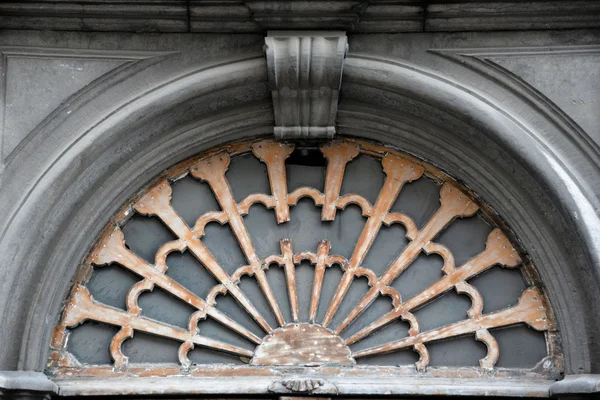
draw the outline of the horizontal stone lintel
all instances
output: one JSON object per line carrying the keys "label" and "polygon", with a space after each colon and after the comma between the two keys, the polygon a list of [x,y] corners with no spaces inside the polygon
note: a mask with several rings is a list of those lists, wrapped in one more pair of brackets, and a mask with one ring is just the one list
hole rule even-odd
{"label": "horizontal stone lintel", "polygon": [[[407,377],[400,379],[387,376],[379,378],[371,377],[358,381],[354,378],[332,377],[322,376],[323,386],[311,393],[315,395],[331,395],[329,394],[362,396],[369,395],[405,395],[492,396],[537,397],[546,398],[555,396],[576,395],[586,395],[595,391],[582,392],[573,387],[573,392],[553,392],[552,388],[559,383],[543,380],[518,378],[504,379],[492,379],[488,378],[476,379]],[[252,394],[256,395],[268,393],[270,387],[286,378],[279,376],[254,376],[252,377],[221,378],[211,377],[175,377],[163,378],[127,377],[110,379],[106,378],[60,378],[56,380],[60,395],[70,396],[83,395],[108,395],[183,394]],[[588,375],[589,379],[600,379],[600,375]],[[570,382],[569,375],[564,381]]]}
{"label": "horizontal stone lintel", "polygon": [[388,2],[330,1],[293,2],[282,0],[268,1],[249,1],[175,0],[124,2],[117,0],[92,1],[88,0],[75,2],[64,0],[60,1],[30,1],[26,2],[6,1],[0,3],[0,29],[37,29],[81,31],[176,32],[217,32],[221,33],[262,32],[275,29],[338,29],[355,33],[517,30],[577,29],[600,27],[600,2],[593,0],[551,1],[459,1],[449,3],[441,0],[425,2],[421,0],[392,1]]}
{"label": "horizontal stone lintel", "polygon": [[[66,395],[133,394],[145,394],[159,392],[166,394],[173,393],[173,387],[179,393],[239,393],[246,392],[259,393],[267,391],[267,387],[276,377],[240,379],[239,385],[233,384],[228,377],[222,382],[214,378],[174,378],[109,378],[105,379],[65,378],[58,379],[56,383],[40,372],[30,371],[0,371],[0,391],[27,391]],[[447,394],[479,395],[492,393],[496,395],[516,395],[535,392],[536,396],[547,397],[558,397],[569,395],[600,394],[600,374],[581,374],[579,375],[567,375],[562,381],[552,382],[534,380],[530,381],[517,379],[510,382],[504,380],[442,379],[409,378],[400,382],[387,379],[371,379],[359,388],[349,380],[332,379],[340,393],[349,394],[379,393],[383,390],[400,394],[415,394],[415,388],[420,387],[426,382],[431,391],[441,391]],[[174,386],[175,380],[179,384]]]}

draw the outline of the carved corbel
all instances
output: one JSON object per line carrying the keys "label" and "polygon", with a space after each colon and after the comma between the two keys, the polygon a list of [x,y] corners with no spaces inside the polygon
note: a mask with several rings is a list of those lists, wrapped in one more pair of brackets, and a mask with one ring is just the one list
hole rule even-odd
{"label": "carved corbel", "polygon": [[290,378],[274,382],[268,387],[268,391],[273,393],[288,394],[286,393],[311,394],[315,393],[320,394],[337,394],[338,391],[336,386],[323,380],[324,379],[297,377],[299,378]]}
{"label": "carved corbel", "polygon": [[294,139],[301,138],[310,139],[331,138],[336,134],[335,125],[344,58],[347,52],[347,38],[344,32],[304,32],[300,31],[294,32],[270,31],[265,39],[268,74],[273,103],[275,119],[274,135],[280,139]]}

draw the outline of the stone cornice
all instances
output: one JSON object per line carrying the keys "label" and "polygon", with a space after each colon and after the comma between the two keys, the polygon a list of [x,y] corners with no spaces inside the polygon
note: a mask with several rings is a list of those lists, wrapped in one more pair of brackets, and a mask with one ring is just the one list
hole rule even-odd
{"label": "stone cornice", "polygon": [[579,29],[600,27],[600,3],[594,0],[552,1],[543,0],[525,1],[448,1],[403,0],[379,2],[317,0],[309,2],[296,2],[281,0],[267,1],[201,0],[151,0],[128,2],[121,0],[43,1],[5,1],[0,4],[0,29],[41,29],[67,31],[185,32],[240,33],[263,32],[270,29],[337,29],[355,33],[402,32],[478,31],[501,30]]}

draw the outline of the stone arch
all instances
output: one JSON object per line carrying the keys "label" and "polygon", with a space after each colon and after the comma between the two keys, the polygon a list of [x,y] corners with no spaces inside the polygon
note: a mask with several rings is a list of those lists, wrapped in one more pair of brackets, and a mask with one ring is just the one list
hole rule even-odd
{"label": "stone arch", "polygon": [[[43,369],[50,332],[68,284],[64,277],[72,275],[85,250],[109,217],[138,188],[163,169],[195,153],[227,141],[270,133],[273,125],[265,64],[260,54],[191,71],[179,71],[173,58],[125,71],[66,109],[38,130],[24,146],[23,151],[5,167],[5,173],[20,171],[27,177],[14,183],[1,193],[1,204],[8,204],[0,252],[2,261],[20,265],[19,276],[6,277],[6,285],[13,288],[10,302],[4,301],[3,328],[10,342],[17,343],[22,335],[21,347],[2,354],[2,367],[39,370]],[[498,210],[536,261],[554,307],[564,343],[567,373],[596,372],[594,338],[597,327],[593,312],[586,304],[599,301],[593,287],[598,281],[598,218],[594,189],[581,181],[598,182],[598,172],[591,159],[579,157],[582,153],[595,154],[576,135],[561,129],[535,104],[517,112],[523,101],[512,92],[512,102],[497,104],[467,87],[452,83],[440,76],[407,64],[349,54],[346,62],[338,118],[338,134],[362,136],[386,142],[426,159],[459,177]],[[139,84],[150,76],[155,78],[154,90],[138,93]],[[505,94],[506,88],[490,79],[488,90]],[[55,146],[48,146],[43,139],[52,135],[58,138]],[[552,143],[552,138],[571,137],[557,146]],[[552,209],[556,219],[547,220]]]}

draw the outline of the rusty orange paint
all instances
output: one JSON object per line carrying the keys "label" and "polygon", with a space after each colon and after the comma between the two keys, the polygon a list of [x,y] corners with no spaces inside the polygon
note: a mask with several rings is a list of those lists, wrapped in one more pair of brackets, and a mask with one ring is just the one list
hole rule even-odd
{"label": "rusty orange paint", "polygon": [[301,323],[287,325],[276,330],[265,338],[262,344],[258,346],[251,364],[256,365],[300,365],[313,366],[329,364],[350,365],[357,363],[352,357],[350,349],[345,345],[342,338],[322,326],[308,323]]}
{"label": "rusty orange paint", "polygon": [[[376,330],[407,314],[411,311],[457,286],[459,290],[464,287],[459,285],[497,264],[513,268],[520,264],[521,260],[515,250],[500,230],[496,229],[489,234],[485,250],[467,262],[459,268],[455,270],[453,258],[450,262],[445,262],[443,272],[447,274],[436,282],[406,302],[400,304],[384,316],[350,337],[347,341],[349,345],[363,339]],[[472,308],[483,309],[483,303],[480,297],[469,290],[463,288],[463,292],[469,293],[473,304]],[[446,253],[445,261],[450,257],[448,250],[437,244],[429,244],[426,248],[431,252],[436,252],[442,255]]]}
{"label": "rusty orange paint", "polygon": [[[188,248],[199,261],[208,268],[218,281],[220,281],[266,332],[270,332],[272,329],[261,314],[259,313],[246,296],[237,286],[204,245],[193,233],[182,218],[177,214],[170,204],[171,192],[171,188],[167,181],[160,181],[157,185],[150,190],[141,198],[134,205],[135,210],[145,215],[155,215],[159,217],[171,231],[181,239],[185,241]],[[221,158],[221,165],[226,165]],[[231,214],[227,216],[231,219]]]}
{"label": "rusty orange paint", "polygon": [[383,354],[424,343],[455,337],[488,329],[524,323],[537,330],[546,330],[550,327],[545,310],[545,308],[541,300],[541,294],[537,288],[528,288],[522,295],[517,305],[495,312],[472,318],[433,330],[425,332],[389,343],[359,351],[352,353],[355,358],[371,356],[379,354]]}
{"label": "rusty orange paint", "polygon": [[[229,224],[253,270],[256,278],[281,327],[285,324],[284,318],[279,306],[277,300],[262,268],[262,264],[257,255],[233,195],[225,176],[227,170],[230,162],[230,156],[225,153],[219,153],[207,159],[194,164],[191,168],[191,174],[196,178],[207,182],[213,191],[218,202],[223,210],[227,214]],[[263,325],[268,326],[266,322],[261,316],[259,322]]]}
{"label": "rusty orange paint", "polygon": [[444,184],[440,191],[440,207],[403,251],[365,295],[354,309],[337,328],[335,332],[340,333],[361,314],[364,310],[368,308],[380,293],[382,289],[390,285],[414,260],[423,249],[424,246],[432,240],[454,219],[458,217],[464,217],[473,215],[478,209],[477,205],[469,198],[452,185],[448,184]]}
{"label": "rusty orange paint", "polygon": [[[522,323],[547,333],[550,356],[560,358],[555,322],[547,299],[538,287],[528,288],[516,306],[483,315],[483,296],[467,281],[496,264],[509,268],[521,267],[532,287],[539,280],[529,260],[523,261],[502,228],[494,229],[487,239],[486,249],[458,268],[449,249],[434,241],[437,235],[456,218],[470,216],[479,211],[491,222],[499,221],[490,209],[446,174],[416,158],[387,147],[355,139],[334,140],[320,148],[327,162],[324,192],[305,186],[288,193],[285,161],[294,149],[292,144],[269,140],[258,140],[228,145],[185,161],[162,174],[124,206],[112,219],[86,257],[73,280],[69,299],[53,334],[48,365],[52,374],[80,376],[169,376],[183,372],[192,376],[266,376],[274,373],[269,367],[275,365],[309,366],[321,365],[320,373],[353,376],[364,374],[403,374],[408,370],[398,367],[373,367],[353,366],[354,359],[410,348],[420,354],[416,369],[434,377],[478,376],[478,370],[459,368],[449,369],[429,367],[428,343],[471,333],[488,348],[487,356],[480,360],[480,368],[493,369],[501,352],[490,329]],[[281,238],[281,253],[260,259],[242,217],[247,214],[253,204],[260,203],[273,210],[278,224],[289,221],[291,208],[303,197],[309,197],[320,210],[322,221],[333,221],[337,210],[356,203],[368,219],[349,260],[331,252],[331,244],[326,241],[317,242],[316,252],[294,252],[292,240]],[[110,343],[109,350],[115,365],[109,367],[81,365],[67,349],[69,328],[89,319],[121,327]],[[126,247],[121,228],[134,212],[158,217],[177,236],[176,240],[166,243],[158,250],[153,264],[147,262]],[[84,286],[95,268],[115,262],[143,278],[128,291],[125,311],[97,303]],[[171,205],[171,182],[188,174],[209,184],[221,209],[200,215],[193,227],[188,226]],[[419,178],[423,175],[441,184],[439,209],[420,230],[408,215],[390,211],[404,184]],[[136,330],[180,341],[178,355],[179,365],[152,365],[142,367],[130,364],[121,350],[123,342],[135,335]],[[469,296],[473,302],[466,319],[451,325],[425,332],[420,331],[419,322],[411,311],[453,289]],[[386,178],[375,204],[355,193],[340,196],[346,165],[360,154],[381,159]],[[232,157],[251,153],[266,165],[271,193],[253,193],[237,204],[225,175]],[[143,317],[138,302],[139,294],[153,289],[155,285],[196,308],[185,329]],[[219,282],[203,299],[167,276],[166,257],[172,252],[189,250]],[[442,278],[407,301],[390,285],[421,252],[439,254],[444,261]],[[362,264],[382,225],[403,224],[410,243],[380,277]],[[248,262],[229,275],[200,240],[209,222],[229,224]],[[252,365],[231,368],[193,366],[187,355],[197,345],[253,359]],[[410,323],[409,335],[405,338],[351,354],[348,348],[398,318]],[[207,317],[213,319],[259,346],[254,352],[199,335],[198,322]],[[216,297],[230,293],[266,333],[270,344],[215,308]],[[366,277],[371,289],[336,329],[327,329],[353,279],[358,276]],[[339,335],[379,296],[388,296],[392,301],[393,310],[344,341]],[[305,259],[315,267],[308,321],[301,321],[295,267]],[[287,324],[264,271],[273,262],[284,268],[293,325]],[[274,330],[238,286],[241,276],[255,277],[280,327]],[[346,271],[322,321],[317,320],[326,268],[337,263]],[[495,376],[511,376],[511,372],[494,369]],[[318,362],[316,355],[344,367]],[[310,340],[323,346],[318,352],[310,346]],[[531,372],[518,369],[517,374],[525,375]]]}
{"label": "rusty orange paint", "polygon": [[324,156],[328,161],[327,166],[324,198],[322,212],[322,221],[331,221],[335,218],[337,201],[342,185],[346,164],[358,155],[360,151],[360,147],[356,143],[342,142],[333,142],[322,147],[321,150]]}
{"label": "rusty orange paint", "polygon": [[64,322],[68,328],[79,324],[88,319],[93,319],[100,322],[123,327],[123,331],[117,333],[116,338],[111,345],[111,354],[117,354],[119,362],[124,362],[124,357],[120,349],[122,341],[134,335],[133,330],[173,339],[184,342],[189,340],[195,344],[217,350],[249,357],[253,357],[253,352],[208,338],[186,330],[143,317],[132,315],[118,309],[95,302],[87,289],[82,286],[78,286],[73,293],[73,301],[69,303],[68,310]]}
{"label": "rusty orange paint", "polygon": [[[386,178],[378,196],[371,215],[367,221],[359,238],[346,268],[340,284],[334,296],[323,322],[323,326],[328,326],[342,301],[353,280],[355,272],[361,265],[379,232],[385,217],[389,212],[404,184],[420,178],[423,172],[422,168],[396,155],[387,153],[382,159],[382,163]],[[354,312],[342,323],[342,327],[337,329],[338,333],[358,315],[360,308],[355,308]]]}
{"label": "rusty orange paint", "polygon": [[256,143],[252,145],[252,153],[266,165],[273,199],[274,199],[277,222],[281,224],[290,220],[289,207],[287,198],[288,194],[286,176],[285,161],[293,151],[294,146],[271,140]]}

